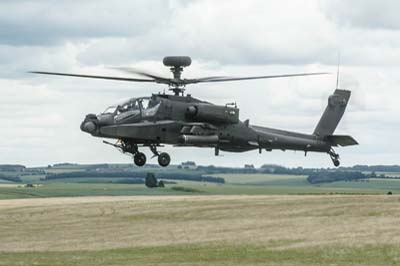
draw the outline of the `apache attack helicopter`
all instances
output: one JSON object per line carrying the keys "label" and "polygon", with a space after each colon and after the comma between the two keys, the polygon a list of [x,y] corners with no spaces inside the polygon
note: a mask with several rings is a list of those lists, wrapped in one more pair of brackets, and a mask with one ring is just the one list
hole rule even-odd
{"label": "apache attack helicopter", "polygon": [[191,65],[191,58],[186,56],[168,56],[163,59],[163,64],[170,68],[174,78],[167,78],[128,68],[119,69],[145,78],[138,78],[73,74],[52,72],[34,71],[30,73],[53,75],[138,82],[160,83],[168,85],[173,94],[157,93],[148,97],[132,98],[122,103],[110,106],[103,112],[99,114],[88,114],[80,125],[81,130],[96,137],[116,139],[116,143],[104,142],[113,146],[133,156],[134,162],[138,167],[146,164],[146,155],[139,151],[139,147],[149,147],[161,166],[168,166],[171,160],[168,153],[157,151],[164,144],[179,146],[209,147],[215,149],[215,156],[219,155],[219,151],[236,152],[243,152],[253,150],[263,150],[270,151],[274,149],[287,150],[300,150],[306,152],[323,152],[329,154],[334,166],[339,166],[339,156],[332,147],[355,145],[359,144],[350,136],[333,134],[347,106],[351,92],[347,90],[336,89],[328,100],[328,104],[320,120],[312,134],[305,134],[258,126],[250,125],[249,120],[239,121],[239,110],[236,104],[217,105],[194,98],[189,94],[184,95],[185,87],[190,84],[246,80],[316,75],[328,73],[312,73],[264,76],[242,77],[225,77],[219,76],[190,79],[183,79],[181,75],[184,68]]}

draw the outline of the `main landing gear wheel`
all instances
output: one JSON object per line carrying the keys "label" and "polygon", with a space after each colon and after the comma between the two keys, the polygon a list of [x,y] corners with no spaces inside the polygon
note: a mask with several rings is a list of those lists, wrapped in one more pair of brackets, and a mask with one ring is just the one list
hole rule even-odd
{"label": "main landing gear wheel", "polygon": [[162,153],[160,153],[158,157],[158,162],[160,166],[165,167],[169,165],[171,160],[169,154],[164,152]]}
{"label": "main landing gear wheel", "polygon": [[137,166],[141,166],[145,165],[146,161],[146,157],[144,153],[140,152],[139,152],[134,155],[134,162]]}
{"label": "main landing gear wheel", "polygon": [[330,156],[333,163],[335,167],[338,167],[340,165],[339,156],[332,148],[328,153]]}

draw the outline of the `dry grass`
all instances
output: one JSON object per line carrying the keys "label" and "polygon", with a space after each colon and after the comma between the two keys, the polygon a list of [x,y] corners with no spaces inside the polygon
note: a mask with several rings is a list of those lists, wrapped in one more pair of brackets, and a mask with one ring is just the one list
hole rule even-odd
{"label": "dry grass", "polygon": [[310,247],[337,246],[359,247],[369,245],[400,244],[400,198],[396,196],[162,196],[136,196],[134,197],[93,197],[4,200],[0,201],[0,251],[12,252],[17,251],[62,251],[85,250],[105,250],[119,248],[165,246],[169,245],[215,243],[263,245],[276,250]]}
{"label": "dry grass", "polygon": [[14,188],[19,186],[21,185],[10,183],[12,184],[6,183],[0,183],[0,189],[1,187],[10,188]]}

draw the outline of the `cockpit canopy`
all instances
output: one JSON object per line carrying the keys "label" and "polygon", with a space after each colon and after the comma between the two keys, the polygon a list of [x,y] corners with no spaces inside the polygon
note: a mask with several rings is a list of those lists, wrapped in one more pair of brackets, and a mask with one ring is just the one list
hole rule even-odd
{"label": "cockpit canopy", "polygon": [[[127,119],[132,120],[132,118],[142,118],[154,116],[156,114],[161,102],[162,101],[149,97],[144,97],[142,98],[132,98],[127,101],[121,103],[116,105],[109,106],[102,114],[113,114],[116,122],[120,122]],[[131,122],[136,122],[134,121],[128,121]],[[136,120],[138,119],[133,119]]]}
{"label": "cockpit canopy", "polygon": [[110,106],[106,108],[102,113],[103,114],[114,114],[115,110],[116,112],[117,106]]}
{"label": "cockpit canopy", "polygon": [[108,107],[101,113],[104,114],[112,114],[117,113],[117,114],[129,111],[136,110],[147,110],[152,109],[158,105],[161,102],[150,97],[144,97],[142,98],[132,98],[127,101],[114,105]]}

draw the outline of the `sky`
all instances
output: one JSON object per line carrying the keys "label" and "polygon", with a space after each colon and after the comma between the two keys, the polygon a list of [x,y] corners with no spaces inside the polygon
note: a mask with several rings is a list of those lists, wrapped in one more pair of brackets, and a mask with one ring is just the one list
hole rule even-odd
{"label": "sky", "polygon": [[[127,75],[116,71],[113,67],[135,67],[166,76],[170,75],[169,70],[162,65],[162,57],[169,55],[189,55],[193,61],[191,66],[184,71],[184,77],[190,78],[214,75],[244,76],[328,71],[332,75],[192,85],[186,89],[192,96],[218,104],[237,102],[241,120],[250,119],[250,124],[308,133],[312,133],[336,85],[336,72],[339,52],[341,60],[339,88],[353,91],[346,113],[335,133],[352,135],[361,145],[337,149],[343,166],[359,164],[400,164],[400,104],[400,34],[399,1],[351,0],[279,0],[142,0],[95,0],[72,1],[52,0],[1,0],[0,7],[0,164],[15,163],[31,166],[39,166],[61,162],[94,163],[131,163],[132,159],[110,146],[102,144],[102,140],[81,132],[79,126],[87,113],[100,113],[108,106],[131,97],[147,96],[165,90],[164,85],[32,75],[26,72],[33,70],[93,74]],[[212,149],[166,147],[161,150],[170,153],[173,165],[189,159],[203,165],[241,166],[245,164],[274,164],[309,167],[332,167],[329,156],[324,154],[287,151],[232,153],[223,152],[216,158]],[[145,149],[146,154],[151,158],[151,152]]]}

